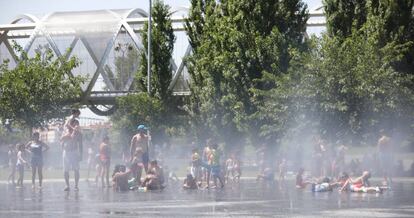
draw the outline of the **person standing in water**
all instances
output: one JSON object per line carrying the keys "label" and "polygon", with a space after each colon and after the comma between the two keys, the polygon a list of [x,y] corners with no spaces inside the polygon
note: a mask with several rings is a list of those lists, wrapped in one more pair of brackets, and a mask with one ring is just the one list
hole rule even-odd
{"label": "person standing in water", "polygon": [[10,185],[10,180],[14,186],[15,184],[15,174],[16,170],[17,156],[17,146],[13,145],[9,145],[8,158],[9,162],[8,160],[10,171],[10,173],[8,177],[8,182]]}
{"label": "person standing in water", "polygon": [[379,161],[380,161],[379,165],[382,172],[382,175],[384,179],[384,185],[389,185],[389,183],[392,183],[392,179],[391,170],[393,167],[393,162],[392,151],[393,151],[391,142],[391,138],[386,135],[384,130],[381,130],[381,134],[377,144],[377,146],[379,157]]}
{"label": "person standing in water", "polygon": [[16,145],[18,150],[17,155],[17,159],[15,167],[17,168],[19,175],[16,186],[16,188],[23,188],[24,169],[24,165],[27,165],[27,161],[25,159],[25,145],[23,144],[18,144]]}
{"label": "person standing in water", "polygon": [[65,122],[64,127],[66,131],[66,135],[69,131],[69,130],[73,130],[74,129],[74,125],[73,127],[72,122],[78,118],[79,118],[80,114],[80,110],[78,109],[72,109],[71,111],[71,115],[67,121]]}
{"label": "person standing in water", "polygon": [[38,132],[34,132],[32,137],[32,141],[28,142],[25,147],[30,151],[31,155],[31,159],[32,177],[32,186],[33,190],[35,188],[35,184],[36,172],[37,171],[39,179],[39,189],[43,188],[42,187],[43,173],[42,174],[43,162],[43,152],[47,151],[50,147],[39,139],[40,136]]}
{"label": "person standing in water", "polygon": [[64,191],[70,191],[69,184],[69,171],[74,169],[75,183],[75,191],[79,190],[78,186],[80,174],[79,176],[79,163],[82,159],[83,150],[82,139],[82,135],[80,131],[79,121],[75,119],[69,124],[72,128],[67,131],[70,131],[61,138],[63,151],[63,159],[64,177],[66,185]]}
{"label": "person standing in water", "polygon": [[108,136],[104,136],[103,140],[99,147],[100,160],[102,165],[101,177],[102,187],[105,187],[105,180],[106,182],[106,187],[110,187],[109,180],[109,174],[111,155],[111,150],[109,142],[109,138]]}
{"label": "person standing in water", "polygon": [[132,137],[132,139],[130,145],[130,162],[132,162],[134,157],[134,154],[137,148],[141,148],[142,150],[142,160],[146,174],[148,172],[149,154],[148,141],[149,143],[150,137],[145,132],[149,129],[143,125],[138,125],[137,129],[138,133]]}

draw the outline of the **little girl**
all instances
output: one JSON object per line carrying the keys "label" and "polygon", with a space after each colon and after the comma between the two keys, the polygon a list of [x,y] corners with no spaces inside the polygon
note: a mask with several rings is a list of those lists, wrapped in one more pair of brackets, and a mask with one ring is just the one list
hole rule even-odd
{"label": "little girl", "polygon": [[24,171],[24,167],[25,163],[27,166],[27,162],[24,158],[25,145],[23,144],[18,144],[17,147],[18,148],[17,157],[16,167],[18,171],[19,175],[19,177],[17,181],[17,185],[16,188],[22,188],[23,186]]}

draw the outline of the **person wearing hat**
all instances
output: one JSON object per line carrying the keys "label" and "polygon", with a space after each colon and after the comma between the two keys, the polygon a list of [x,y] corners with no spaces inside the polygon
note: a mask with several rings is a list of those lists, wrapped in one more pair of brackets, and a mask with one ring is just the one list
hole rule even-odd
{"label": "person wearing hat", "polygon": [[130,161],[131,163],[134,156],[135,151],[138,147],[142,149],[142,160],[144,167],[146,173],[148,169],[149,157],[149,153],[148,144],[149,136],[145,133],[148,129],[146,126],[141,124],[137,126],[137,129],[138,133],[132,137],[132,138],[130,146]]}

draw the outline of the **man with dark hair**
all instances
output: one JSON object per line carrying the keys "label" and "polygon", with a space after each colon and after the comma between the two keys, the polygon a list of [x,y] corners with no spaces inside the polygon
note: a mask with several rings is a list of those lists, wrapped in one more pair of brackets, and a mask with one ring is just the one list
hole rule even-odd
{"label": "man with dark hair", "polygon": [[80,114],[81,113],[79,109],[72,109],[71,111],[71,115],[67,121],[65,123],[64,128],[67,129],[73,129],[73,126],[71,126],[71,123],[78,118],[79,118]]}

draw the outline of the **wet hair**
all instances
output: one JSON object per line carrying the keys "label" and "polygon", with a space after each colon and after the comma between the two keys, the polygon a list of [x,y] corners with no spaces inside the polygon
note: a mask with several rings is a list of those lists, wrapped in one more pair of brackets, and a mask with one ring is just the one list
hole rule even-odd
{"label": "wet hair", "polygon": [[125,172],[126,170],[126,169],[125,165],[117,164],[116,166],[115,164],[114,170],[112,176],[112,177],[117,173],[121,172]]}
{"label": "wet hair", "polygon": [[157,165],[157,163],[158,165],[157,160],[153,160],[149,163],[152,165]]}
{"label": "wet hair", "polygon": [[78,109],[72,109],[71,112],[72,115],[76,114],[80,114],[80,110]]}
{"label": "wet hair", "polygon": [[39,132],[34,132],[32,135],[33,138],[39,138],[40,136]]}
{"label": "wet hair", "polygon": [[365,171],[363,172],[363,176],[365,179],[369,179],[371,177],[371,173],[369,171]]}
{"label": "wet hair", "polygon": [[348,179],[349,177],[348,173],[344,172],[342,172],[339,177],[341,179]]}
{"label": "wet hair", "polygon": [[25,149],[25,145],[20,143],[18,143],[17,145],[16,143],[16,147],[19,151],[23,151]]}
{"label": "wet hair", "polygon": [[330,181],[331,180],[327,177],[325,177],[322,179],[322,183],[329,183]]}

